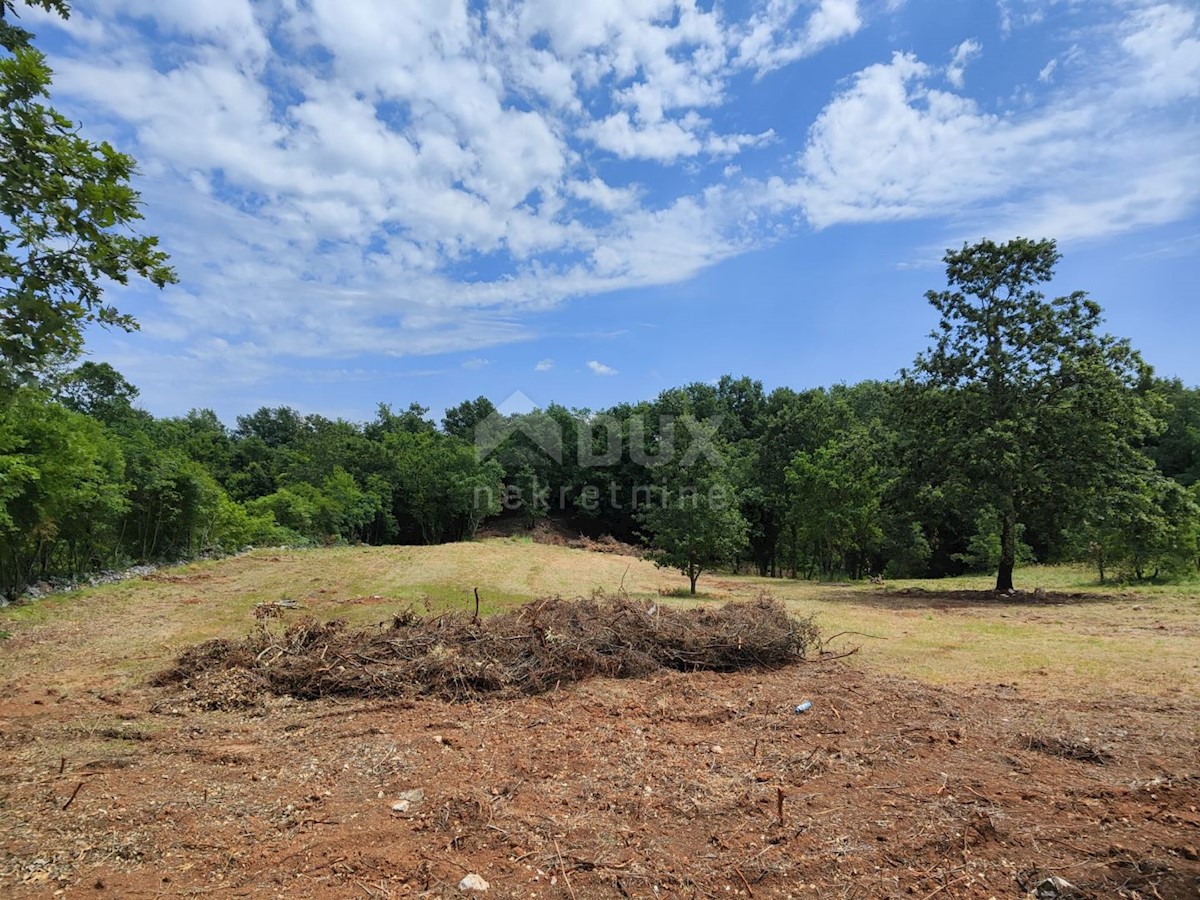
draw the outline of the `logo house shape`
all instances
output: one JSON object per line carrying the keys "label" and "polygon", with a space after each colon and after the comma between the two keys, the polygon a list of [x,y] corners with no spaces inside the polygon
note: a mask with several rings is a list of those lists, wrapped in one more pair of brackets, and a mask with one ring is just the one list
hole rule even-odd
{"label": "logo house shape", "polygon": [[475,425],[475,447],[479,460],[488,459],[511,435],[522,434],[555,463],[561,464],[563,459],[563,438],[561,426],[551,417],[543,412],[522,392],[518,391],[512,394],[493,412]]}

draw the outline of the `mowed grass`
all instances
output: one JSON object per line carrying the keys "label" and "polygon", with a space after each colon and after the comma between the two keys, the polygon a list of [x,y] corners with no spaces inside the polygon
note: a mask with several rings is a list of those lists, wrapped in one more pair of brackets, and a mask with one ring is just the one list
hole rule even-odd
{"label": "mowed grass", "polygon": [[1039,586],[1054,594],[1080,595],[1064,601],[1040,602],[1024,596],[1009,599],[986,593],[976,596],[946,592],[990,592],[995,579],[980,576],[931,580],[895,581],[882,585],[860,584],[831,585],[789,580],[723,577],[718,580],[735,595],[768,589],[799,615],[812,615],[828,638],[842,631],[852,632],[832,641],[830,649],[860,647],[858,658],[866,665],[936,683],[1012,685],[1028,690],[1102,695],[1127,692],[1163,696],[1200,692],[1200,584],[1135,587],[1096,584],[1095,575],[1077,567],[1031,567],[1017,573],[1018,587],[1031,592]]}
{"label": "mowed grass", "polygon": [[186,646],[211,637],[240,637],[254,627],[254,605],[289,598],[304,608],[286,613],[284,622],[309,614],[323,619],[342,617],[360,625],[387,623],[396,609],[410,605],[426,611],[474,610],[474,588],[479,590],[484,615],[546,595],[574,596],[622,588],[631,594],[687,605],[750,598],[765,590],[782,599],[796,615],[812,615],[828,636],[852,631],[830,641],[831,651],[860,647],[856,664],[937,683],[969,685],[1014,685],[1025,691],[1053,694],[1134,694],[1163,696],[1200,692],[1200,585],[1136,588],[1099,587],[1091,573],[1075,568],[1033,568],[1017,573],[1021,587],[1085,594],[1066,604],[948,596],[936,592],[985,590],[992,585],[986,577],[869,585],[829,584],[717,574],[700,579],[701,598],[666,596],[687,587],[682,576],[637,559],[538,544],[517,537],[431,547],[348,547],[301,551],[267,550],[165,570],[152,577],[53,597],[39,602],[0,610],[0,629],[12,635],[0,643],[0,677],[63,689],[86,687],[112,690],[142,681]]}
{"label": "mowed grass", "polygon": [[543,596],[588,594],[594,590],[615,591],[621,587],[636,595],[657,595],[659,587],[680,581],[642,560],[537,544],[517,538],[429,547],[339,547],[315,550],[260,550],[236,557],[165,569],[147,578],[57,595],[32,603],[0,609],[0,630],[11,634],[0,642],[0,678],[73,685],[102,681],[114,686],[132,683],[159,669],[184,647],[213,637],[240,637],[254,628],[256,604],[287,599],[299,603],[303,609],[286,612],[284,622],[308,615],[322,619],[343,618],[358,626],[389,622],[394,611],[411,605],[419,611],[474,610],[474,590],[479,590],[483,615]]}

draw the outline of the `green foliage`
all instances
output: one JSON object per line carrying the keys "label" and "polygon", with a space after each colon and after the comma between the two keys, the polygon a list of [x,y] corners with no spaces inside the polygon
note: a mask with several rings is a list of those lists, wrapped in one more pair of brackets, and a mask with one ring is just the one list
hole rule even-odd
{"label": "green foliage", "polygon": [[252,512],[247,506],[235,502],[222,492],[218,497],[212,513],[210,529],[205,543],[208,549],[224,553],[232,553],[251,546],[296,546],[305,542],[302,535],[279,526],[272,515]]}
{"label": "green foliage", "polygon": [[43,389],[10,388],[0,407],[0,585],[10,596],[31,579],[71,575],[134,561],[162,561],[265,544],[352,542],[432,543],[470,538],[486,518],[510,511],[531,524],[548,516],[567,518],[582,533],[648,541],[657,562],[687,574],[691,591],[703,572],[750,563],[762,574],[800,577],[935,576],[992,566],[1000,587],[1017,561],[1090,559],[1103,578],[1186,578],[1200,564],[1200,391],[1153,378],[1129,345],[1098,334],[1099,308],[1081,293],[1047,301],[1036,289],[1059,258],[1051,241],[1001,244],[986,242],[946,256],[952,290],[928,295],[943,317],[930,349],[900,381],[798,391],[733,377],[669,389],[653,399],[594,412],[557,406],[502,418],[484,397],[450,408],[439,430],[418,403],[397,412],[384,403],[373,420],[360,425],[278,406],[241,416],[231,431],[209,409],[160,420],[133,406],[138,390],[106,363],[44,365]]}
{"label": "green foliage", "polygon": [[103,563],[102,552],[111,545],[118,523],[129,506],[123,490],[121,453],[97,421],[48,401],[42,393],[22,388],[0,412],[0,588],[11,598],[20,586],[63,570],[76,576]]}
{"label": "green foliage", "polygon": [[889,515],[885,520],[881,575],[891,578],[912,578],[927,572],[933,553],[932,547],[920,523],[902,513]]}
{"label": "green foliage", "polygon": [[1059,255],[1053,241],[1017,239],[1001,245],[987,240],[946,254],[947,276],[953,289],[926,295],[942,317],[928,352],[917,358],[914,372],[905,376],[906,391],[901,395],[919,443],[927,479],[943,486],[950,499],[972,493],[974,508],[994,508],[1001,524],[997,590],[1011,589],[1020,525],[1038,523],[1047,536],[1063,530],[1063,516],[1078,506],[1108,472],[1138,455],[1137,445],[1157,427],[1151,410],[1135,390],[1146,369],[1128,343],[1098,334],[1100,307],[1080,291],[1048,301],[1036,286],[1051,279]]}
{"label": "green foliage", "polygon": [[157,446],[152,433],[140,431],[126,437],[122,442],[126,462],[127,494],[131,507],[123,526],[124,538],[123,546],[128,555],[139,562],[182,559],[207,549],[210,524],[219,506],[223,491],[211,474],[200,464],[178,451]]}
{"label": "green foliage", "polygon": [[696,583],[702,572],[732,562],[744,550],[748,535],[748,524],[738,508],[736,491],[728,476],[723,459],[702,458],[689,461],[686,445],[664,467],[659,484],[650,495],[651,501],[638,508],[637,517],[653,547],[649,555],[660,567],[675,568],[689,579],[691,594],[696,594]]}
{"label": "green foliage", "polygon": [[[1002,526],[999,513],[993,508],[987,507],[979,511],[975,521],[975,529],[969,541],[965,552],[956,553],[952,556],[961,562],[972,572],[995,572],[1001,563],[1003,553],[1002,534]],[[1018,524],[1016,531],[1016,560],[1018,564],[1027,564],[1035,562],[1036,558],[1032,548],[1022,540],[1025,529],[1024,525]]]}
{"label": "green foliage", "polygon": [[397,513],[404,513],[414,520],[423,541],[429,544],[472,537],[484,518],[500,511],[503,470],[495,460],[479,461],[473,448],[455,438],[423,430],[418,432],[403,431],[386,434],[383,441],[393,473],[395,490],[394,501]]}
{"label": "green foliage", "polygon": [[[45,104],[52,75],[43,55],[29,45],[29,33],[2,21],[0,39],[7,53],[0,57],[0,212],[0,379],[11,385],[37,375],[49,360],[78,353],[85,325],[94,322],[129,330],[137,327],[133,320],[102,299],[105,281],[126,284],[132,274],[161,287],[176,280],[155,238],[135,234],[129,226],[141,218],[138,193],[128,185],[136,163],[105,142],[95,144],[78,135],[76,125]],[[45,0],[37,5],[66,15],[66,4]],[[14,12],[13,3],[5,0],[0,8],[8,15]]]}
{"label": "green foliage", "polygon": [[1176,480],[1186,487],[1200,482],[1200,388],[1187,388],[1178,380],[1156,382],[1152,389],[1162,400],[1165,406],[1164,414],[1165,430],[1151,442],[1148,451],[1161,472],[1166,476]]}
{"label": "green foliage", "polygon": [[1200,536],[1200,506],[1196,503],[1200,490],[1190,491],[1147,466],[1136,470],[1113,473],[1105,489],[1098,493],[1080,524],[1072,533],[1079,556],[1092,561],[1103,584],[1111,573],[1125,580],[1167,577],[1177,578],[1195,573],[1198,562],[1198,540]]}
{"label": "green foliage", "polygon": [[[13,24],[10,20],[19,16],[15,0],[0,0],[0,47],[12,52],[29,45],[33,35],[27,31]],[[25,0],[26,5],[40,8],[46,11],[55,13],[65,19],[69,18],[70,10],[66,0]]]}
{"label": "green foliage", "polygon": [[856,579],[866,573],[884,540],[882,508],[884,476],[879,463],[880,449],[868,431],[863,426],[855,426],[814,451],[796,453],[786,471],[786,482],[791,498],[786,520],[800,542],[810,548],[813,559],[827,577],[844,570]]}
{"label": "green foliage", "polygon": [[477,427],[488,418],[497,414],[496,406],[486,397],[481,396],[473,400],[466,401],[447,410],[442,422],[443,431],[467,443],[473,443],[476,437],[475,432]]}
{"label": "green foliage", "polygon": [[319,510],[323,499],[319,490],[311,485],[301,484],[295,486],[282,488],[269,495],[246,502],[246,510],[251,516],[264,518],[269,517],[280,527],[301,535],[313,535],[319,530],[318,523]]}
{"label": "green foliage", "polygon": [[55,393],[59,401],[68,408],[85,414],[110,426],[119,425],[135,417],[133,406],[139,391],[109,364],[87,361],[57,380]]}

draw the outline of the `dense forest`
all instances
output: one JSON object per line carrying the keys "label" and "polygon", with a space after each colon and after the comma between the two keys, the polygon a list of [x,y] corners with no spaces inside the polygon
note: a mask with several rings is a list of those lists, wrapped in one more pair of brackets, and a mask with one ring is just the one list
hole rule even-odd
{"label": "dense forest", "polygon": [[[93,570],[278,544],[431,543],[469,539],[492,516],[516,517],[531,526],[547,516],[562,517],[581,532],[648,544],[663,561],[693,575],[714,565],[734,566],[780,577],[931,576],[1003,568],[1007,549],[1013,562],[1089,560],[1100,578],[1144,579],[1186,576],[1197,569],[1200,526],[1200,390],[1154,376],[1123,344],[1096,337],[1096,350],[1119,360],[1065,358],[1061,340],[1040,375],[1026,339],[1003,421],[989,421],[994,386],[963,370],[970,349],[935,345],[898,379],[797,391],[730,376],[667,390],[651,401],[594,411],[557,406],[503,417],[485,396],[452,407],[438,424],[415,402],[400,411],[382,403],[374,420],[358,423],[269,407],[239,417],[231,429],[208,409],[160,419],[136,407],[137,390],[105,362],[66,366],[13,390],[0,412],[0,577],[10,597],[25,584],[52,576],[79,577]],[[947,367],[957,372],[953,383],[938,374]]]}

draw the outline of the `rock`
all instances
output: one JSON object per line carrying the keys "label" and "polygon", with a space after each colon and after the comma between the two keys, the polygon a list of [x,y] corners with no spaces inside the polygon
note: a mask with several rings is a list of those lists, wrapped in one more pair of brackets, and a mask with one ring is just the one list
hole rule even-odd
{"label": "rock", "polygon": [[420,789],[412,789],[400,793],[391,807],[392,811],[398,813],[407,813],[424,799],[425,795],[424,791]]}
{"label": "rock", "polygon": [[461,891],[470,891],[485,892],[489,890],[490,884],[479,875],[474,873],[470,873],[461,880],[458,886]]}
{"label": "rock", "polygon": [[710,752],[717,755],[723,755],[725,751],[720,745],[714,745],[710,747]]}
{"label": "rock", "polygon": [[1067,897],[1074,896],[1075,886],[1068,881],[1058,876],[1051,876],[1038,884],[1035,893],[1036,900],[1055,900]]}

